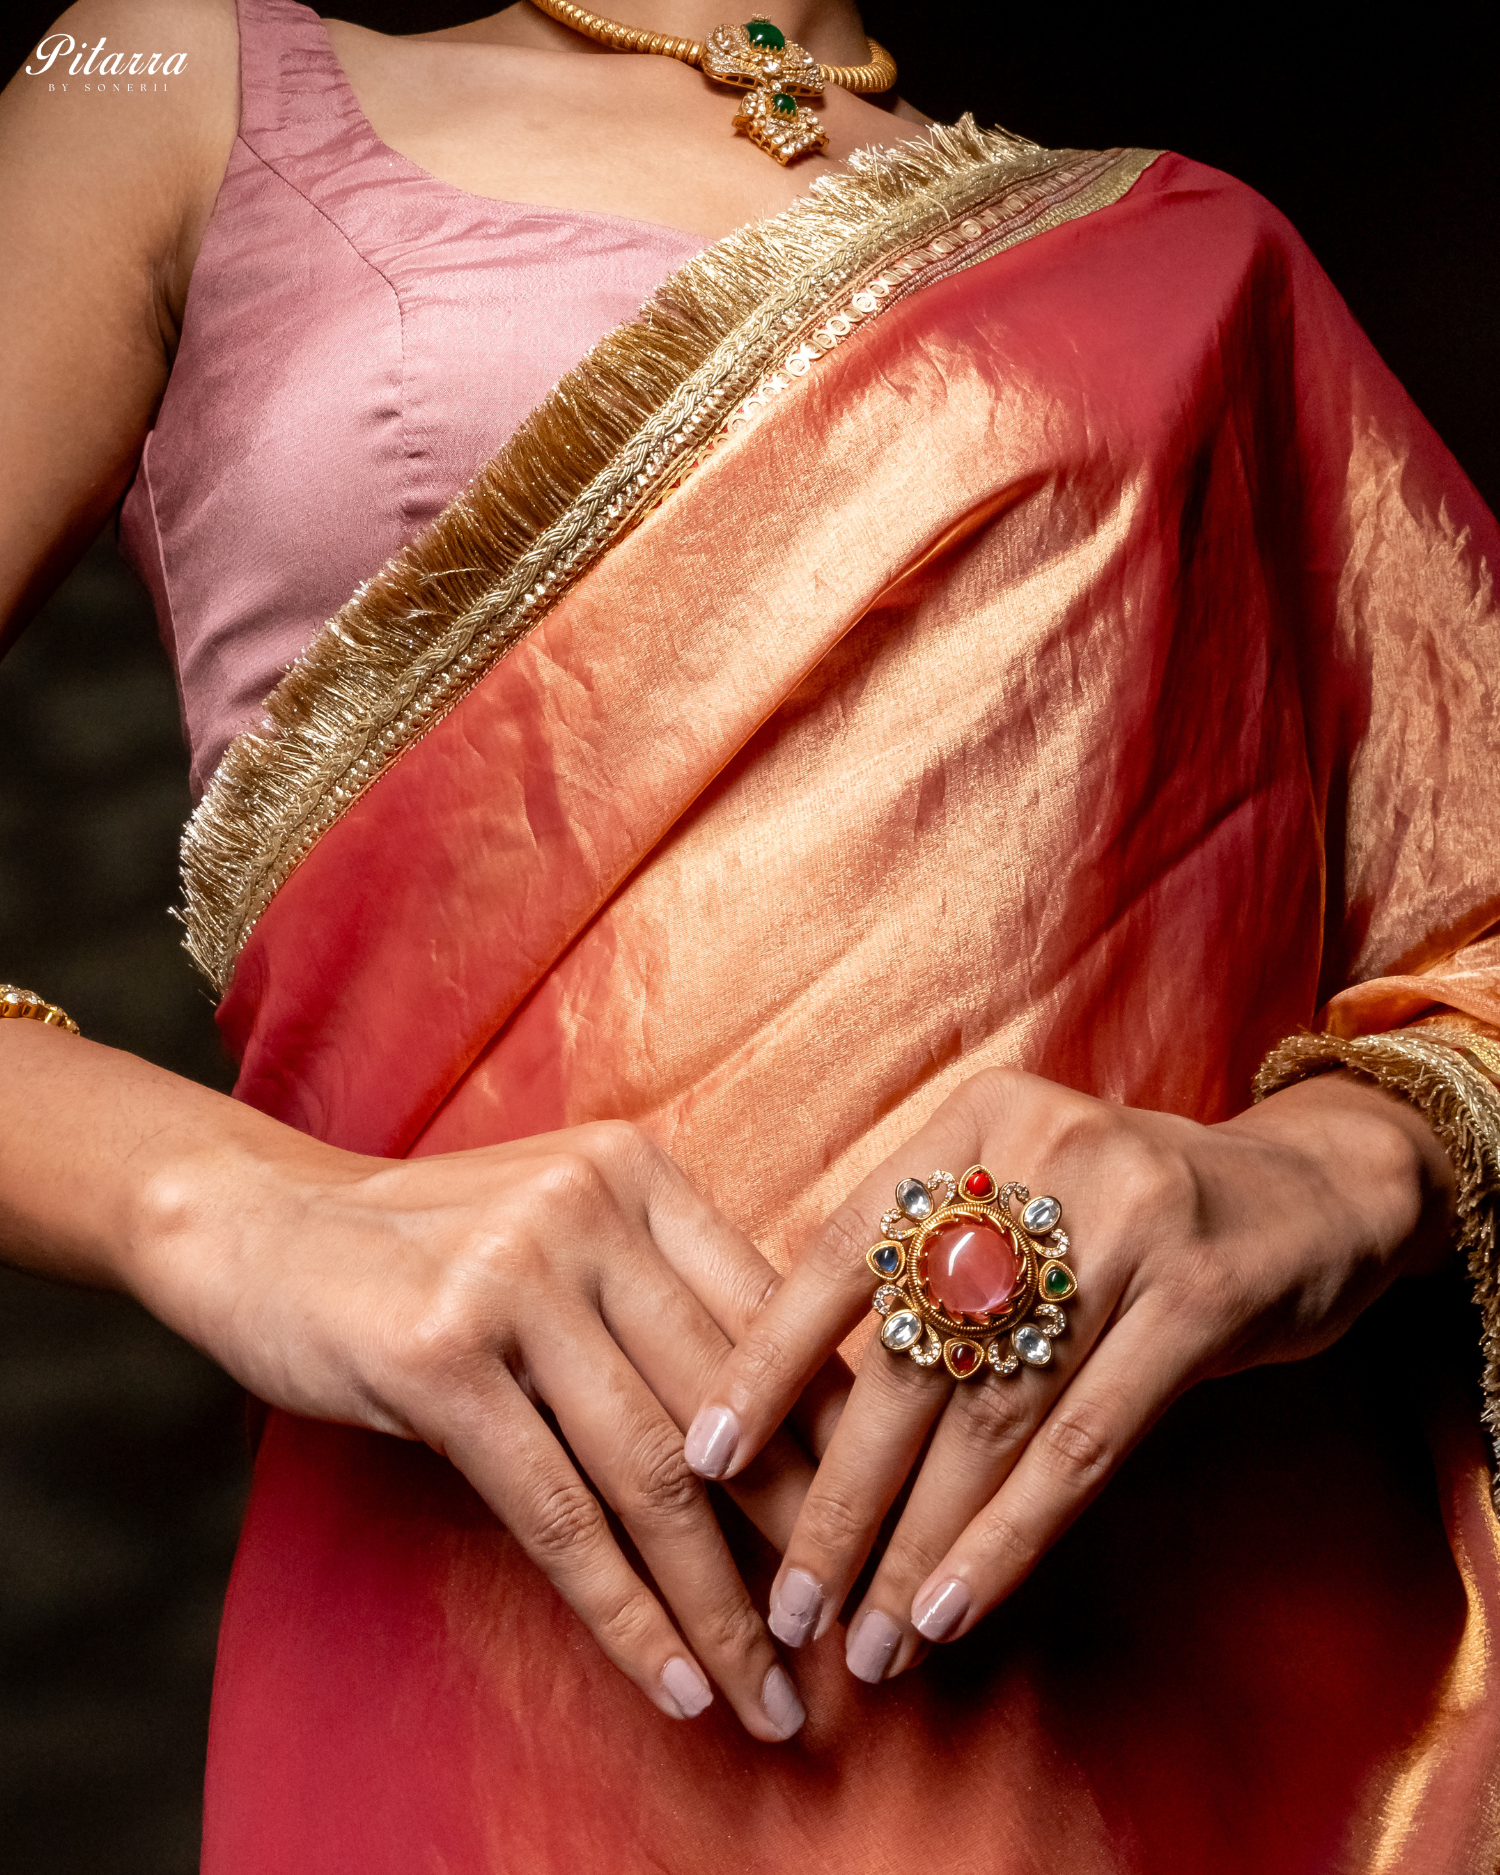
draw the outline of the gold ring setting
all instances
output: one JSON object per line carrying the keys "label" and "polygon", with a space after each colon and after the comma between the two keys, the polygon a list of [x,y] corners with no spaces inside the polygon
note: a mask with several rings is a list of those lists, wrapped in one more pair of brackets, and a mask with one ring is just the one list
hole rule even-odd
{"label": "gold ring setting", "polygon": [[871,1305],[883,1321],[879,1339],[891,1353],[908,1355],[919,1367],[943,1363],[954,1379],[973,1379],[989,1370],[1006,1377],[1026,1366],[1044,1367],[1052,1360],[1052,1341],[1065,1332],[1068,1320],[1061,1305],[1076,1296],[1078,1284],[1066,1260],[1070,1247],[1059,1200],[1048,1195],[1032,1198],[1025,1184],[1000,1184],[986,1166],[974,1165],[959,1178],[939,1170],[928,1179],[904,1178],[896,1188],[896,1205],[881,1218],[882,1238],[867,1253],[867,1264],[879,1280]]}

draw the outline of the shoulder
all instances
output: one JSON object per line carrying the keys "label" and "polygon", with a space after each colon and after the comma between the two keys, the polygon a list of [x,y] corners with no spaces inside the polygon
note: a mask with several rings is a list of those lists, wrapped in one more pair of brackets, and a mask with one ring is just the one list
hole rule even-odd
{"label": "shoulder", "polygon": [[1150,163],[1125,199],[1141,221],[1164,241],[1193,246],[1208,244],[1243,252],[1267,246],[1305,253],[1305,245],[1285,215],[1252,187],[1225,172],[1172,151],[1164,151]]}

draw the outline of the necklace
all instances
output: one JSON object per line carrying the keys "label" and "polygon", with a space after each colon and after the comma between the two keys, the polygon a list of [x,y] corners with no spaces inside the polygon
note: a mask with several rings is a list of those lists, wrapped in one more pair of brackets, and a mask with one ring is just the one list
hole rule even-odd
{"label": "necklace", "polygon": [[857,67],[821,65],[768,20],[758,15],[744,25],[717,25],[705,43],[648,32],[597,16],[568,0],[532,0],[539,10],[567,27],[614,50],[662,55],[698,67],[709,79],[747,89],[732,126],[782,165],[805,153],[825,147],[827,139],[819,119],[800,99],[820,97],[829,83],[857,93],[884,92],[894,84],[897,70],[889,51],[868,39],[869,63]]}

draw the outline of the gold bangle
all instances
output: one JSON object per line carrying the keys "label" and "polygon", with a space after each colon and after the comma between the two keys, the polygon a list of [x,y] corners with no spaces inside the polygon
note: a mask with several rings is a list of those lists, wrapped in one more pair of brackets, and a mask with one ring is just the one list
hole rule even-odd
{"label": "gold bangle", "polygon": [[1500,1512],[1500,1256],[1497,1252],[1497,1203],[1500,1199],[1500,1092],[1486,1070],[1500,1067],[1500,1050],[1488,1039],[1458,1027],[1424,1024],[1420,1029],[1349,1039],[1308,1032],[1287,1038],[1267,1055],[1252,1082],[1256,1102],[1298,1081],[1337,1069],[1347,1069],[1408,1100],[1428,1121],[1450,1159],[1456,1180],[1455,1245],[1464,1255],[1481,1319],[1482,1419],[1494,1449],[1496,1473],[1491,1482],[1492,1499]]}
{"label": "gold bangle", "polygon": [[33,992],[8,984],[0,983],[0,1019],[29,1019],[62,1029],[74,1035],[80,1034],[79,1026],[57,1005],[47,1002]]}

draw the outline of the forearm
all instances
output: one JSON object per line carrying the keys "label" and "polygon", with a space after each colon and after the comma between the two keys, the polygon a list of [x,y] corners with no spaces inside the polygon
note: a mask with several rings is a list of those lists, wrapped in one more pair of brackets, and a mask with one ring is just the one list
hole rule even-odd
{"label": "forearm", "polygon": [[252,1109],[129,1055],[40,1024],[11,1021],[0,1026],[0,1257],[14,1265],[60,1279],[128,1291],[160,1313],[173,1313],[163,1288],[160,1250],[171,1220],[188,1208],[207,1214],[263,1174],[340,1156]]}

